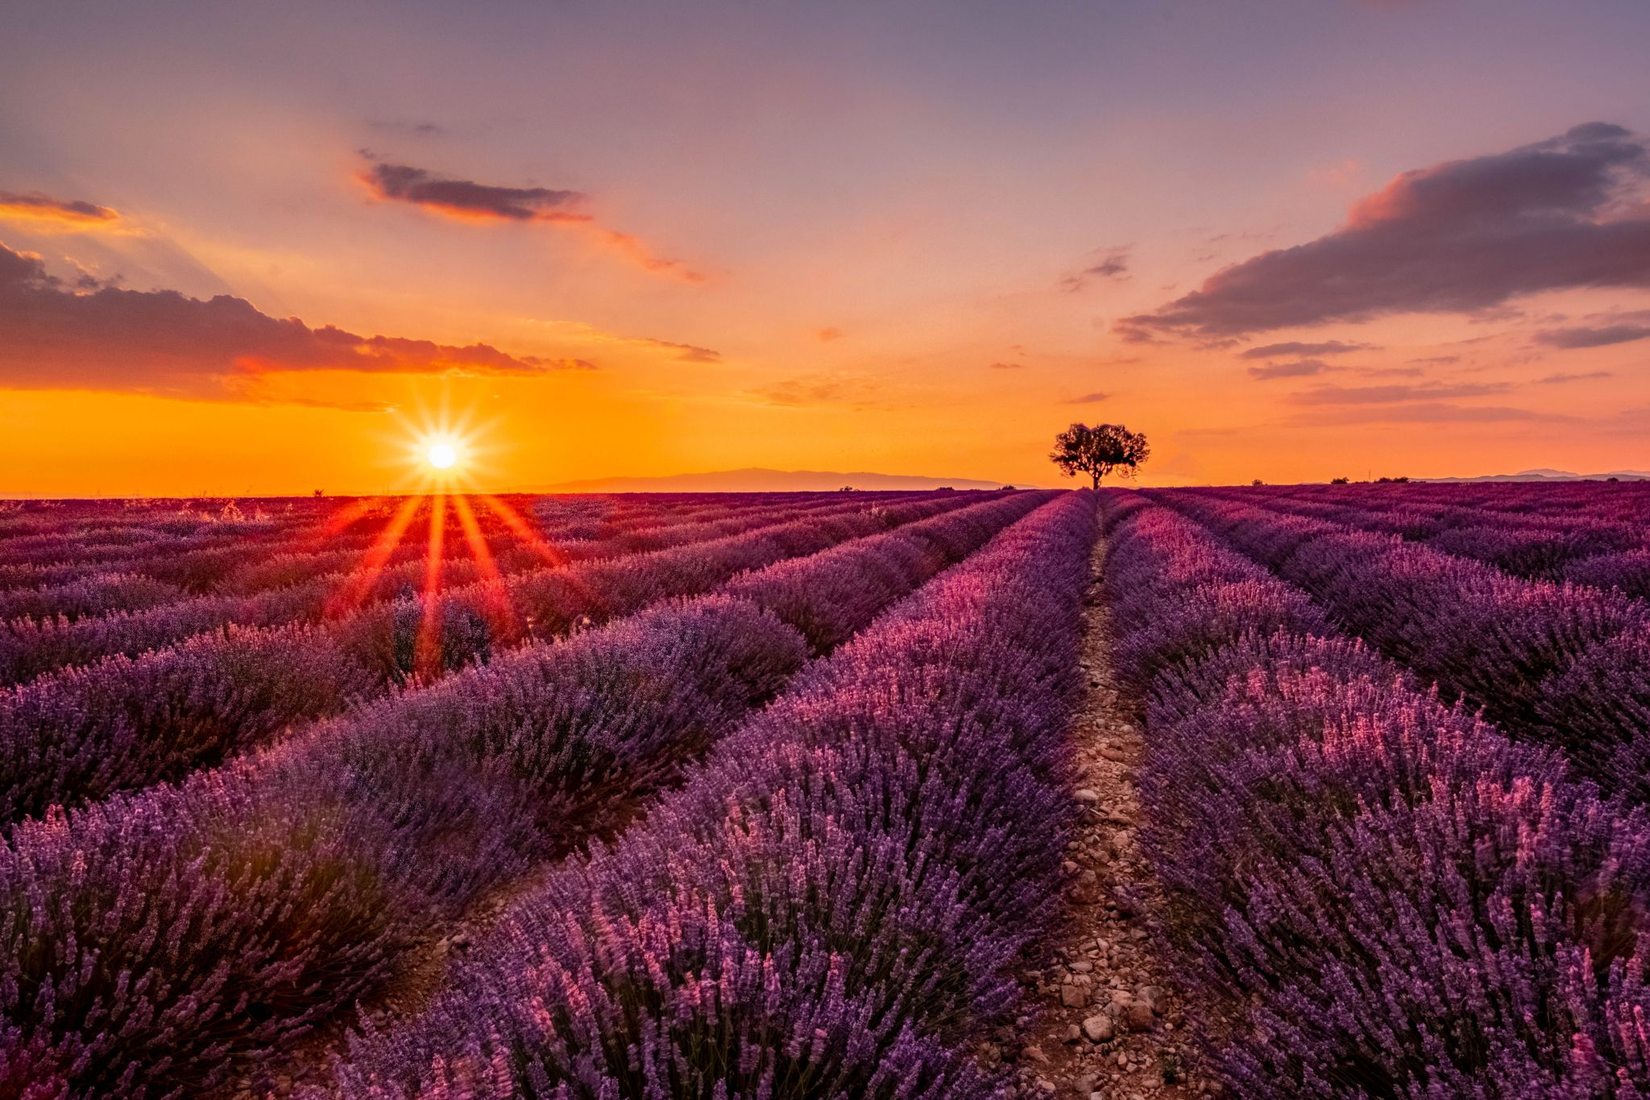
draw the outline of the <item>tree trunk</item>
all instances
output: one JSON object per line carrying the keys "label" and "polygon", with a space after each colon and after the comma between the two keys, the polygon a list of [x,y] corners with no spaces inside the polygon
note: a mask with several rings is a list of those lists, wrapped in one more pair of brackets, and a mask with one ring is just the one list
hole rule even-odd
{"label": "tree trunk", "polygon": [[1097,491],[1100,483],[1100,474],[1096,473],[1091,473],[1092,481],[1092,488]]}

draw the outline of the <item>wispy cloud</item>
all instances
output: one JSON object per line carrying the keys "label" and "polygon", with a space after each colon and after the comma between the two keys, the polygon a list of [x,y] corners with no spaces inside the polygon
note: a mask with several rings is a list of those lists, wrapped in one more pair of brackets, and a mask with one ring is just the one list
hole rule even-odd
{"label": "wispy cloud", "polygon": [[821,373],[798,376],[748,391],[749,395],[766,404],[790,408],[839,407],[857,411],[892,407],[880,381],[870,376]]}
{"label": "wispy cloud", "polygon": [[1023,364],[1012,361],[995,361],[988,364],[988,369],[1006,371],[1023,369]]}
{"label": "wispy cloud", "polygon": [[1290,362],[1281,362],[1249,367],[1248,372],[1250,376],[1258,380],[1272,380],[1317,375],[1332,369],[1322,359],[1304,359]]}
{"label": "wispy cloud", "polygon": [[1384,423],[1457,424],[1502,424],[1526,422],[1560,422],[1574,420],[1567,416],[1507,406],[1470,406],[1444,402],[1424,402],[1415,404],[1351,406],[1314,411],[1297,419],[1293,423],[1304,426],[1347,425]]}
{"label": "wispy cloud", "polygon": [[1576,349],[1606,346],[1636,341],[1650,338],[1650,324],[1625,322],[1621,323],[1588,326],[1574,326],[1538,331],[1534,338],[1537,343],[1561,349]]}
{"label": "wispy cloud", "polygon": [[579,231],[608,250],[651,273],[693,283],[705,282],[705,276],[678,260],[659,256],[636,236],[603,226],[585,208],[589,199],[582,191],[536,186],[505,186],[479,183],[468,179],[440,175],[419,167],[377,160],[371,152],[362,150],[369,163],[358,177],[374,197],[384,201],[407,203],[433,214],[463,221],[500,224],[548,224]]}
{"label": "wispy cloud", "polygon": [[417,120],[374,119],[367,122],[369,128],[376,131],[397,136],[408,136],[425,139],[437,138],[446,135],[446,128],[434,122]]}
{"label": "wispy cloud", "polygon": [[1576,382],[1607,379],[1614,376],[1611,371],[1598,370],[1586,372],[1559,372],[1545,376],[1537,380],[1540,384],[1562,384]]}
{"label": "wispy cloud", "polygon": [[1237,356],[1241,359],[1270,359],[1284,357],[1317,357],[1339,355],[1377,349],[1375,345],[1332,340],[1325,342],[1308,342],[1292,341],[1268,344],[1246,349]]}
{"label": "wispy cloud", "polygon": [[1640,204],[1636,213],[1620,213],[1639,194],[1650,171],[1650,152],[1644,140],[1618,125],[1588,122],[1550,140],[1496,154],[1449,162],[1406,173],[1353,206],[1345,224],[1335,232],[1298,246],[1265,252],[1214,274],[1198,289],[1151,312],[1124,318],[1114,328],[1125,339],[1144,340],[1163,335],[1214,342],[1257,332],[1336,321],[1357,322],[1403,312],[1480,313],[1532,292],[1585,287],[1650,287],[1650,209]]}
{"label": "wispy cloud", "polygon": [[118,212],[110,208],[82,200],[63,200],[38,192],[20,192],[0,191],[0,220],[26,223],[37,229],[84,232],[114,229],[122,225],[122,220]]}
{"label": "wispy cloud", "polygon": [[1131,245],[1124,245],[1099,250],[1086,266],[1061,278],[1059,288],[1069,293],[1080,292],[1096,280],[1120,280],[1129,277]]}
{"label": "wispy cloud", "polygon": [[1061,404],[1073,405],[1092,404],[1104,402],[1109,399],[1110,394],[1103,392],[1096,391],[1085,394],[1064,399]]}
{"label": "wispy cloud", "polygon": [[1416,402],[1436,402],[1441,400],[1504,394],[1512,388],[1506,382],[1487,383],[1424,383],[1415,385],[1399,384],[1372,386],[1321,385],[1289,395],[1291,403],[1306,405],[1341,405],[1394,404]]}
{"label": "wispy cloud", "polygon": [[638,342],[648,346],[672,352],[672,357],[684,362],[715,363],[723,361],[721,353],[714,349],[691,344],[648,338],[644,338]]}
{"label": "wispy cloud", "polygon": [[437,176],[424,169],[401,164],[373,163],[362,174],[363,181],[378,198],[409,203],[451,217],[484,221],[514,221],[585,222],[591,220],[589,215],[568,210],[583,201],[584,196],[578,191],[537,187],[514,187],[486,185],[467,180]]}

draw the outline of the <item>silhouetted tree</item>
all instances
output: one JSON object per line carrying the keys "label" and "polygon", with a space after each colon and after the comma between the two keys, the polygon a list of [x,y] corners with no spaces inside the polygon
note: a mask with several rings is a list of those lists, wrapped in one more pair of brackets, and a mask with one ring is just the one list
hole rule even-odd
{"label": "silhouetted tree", "polygon": [[1150,447],[1144,435],[1130,431],[1121,424],[1104,424],[1092,426],[1076,423],[1058,436],[1050,458],[1067,477],[1081,473],[1090,475],[1094,489],[1098,487],[1102,478],[1115,470],[1122,470],[1126,476],[1130,475],[1149,457]]}

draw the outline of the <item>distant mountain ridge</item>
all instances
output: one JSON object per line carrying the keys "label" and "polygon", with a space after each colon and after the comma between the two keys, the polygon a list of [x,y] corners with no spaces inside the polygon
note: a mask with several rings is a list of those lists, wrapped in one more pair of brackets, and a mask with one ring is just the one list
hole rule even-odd
{"label": "distant mountain ridge", "polygon": [[1590,480],[1605,480],[1613,477],[1623,481],[1634,480],[1650,480],[1650,472],[1629,470],[1613,471],[1605,473],[1583,474],[1547,468],[1522,471],[1511,474],[1497,474],[1468,477],[1454,477],[1420,478],[1415,480],[1439,483],[1565,481]]}
{"label": "distant mountain ridge", "polygon": [[920,491],[948,487],[961,490],[999,489],[1008,483],[975,479],[886,474],[870,472],[786,471],[764,468],[746,468],[733,470],[660,476],[613,477],[570,481],[518,490],[532,493],[684,492],[807,492],[832,491],[848,486],[863,490],[892,491]]}

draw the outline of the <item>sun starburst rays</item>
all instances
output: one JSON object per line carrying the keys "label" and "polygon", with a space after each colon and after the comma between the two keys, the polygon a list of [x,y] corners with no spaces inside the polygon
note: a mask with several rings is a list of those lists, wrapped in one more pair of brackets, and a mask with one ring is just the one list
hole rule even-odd
{"label": "sun starburst rays", "polygon": [[[322,527],[333,538],[362,521],[377,523],[376,511],[386,516],[347,585],[329,601],[328,614],[349,614],[386,593],[385,576],[392,568],[410,570],[403,584],[409,592],[416,590],[420,604],[407,671],[421,680],[441,674],[443,667],[444,593],[455,584],[480,586],[487,629],[499,638],[518,638],[531,634],[532,621],[512,604],[510,589],[498,555],[498,540],[513,540],[546,567],[564,566],[570,559],[534,522],[507,499],[477,490],[476,483],[488,472],[489,438],[473,416],[444,409],[433,413],[426,411],[402,421],[403,434],[391,450],[400,455],[408,492],[398,499],[372,498],[343,504]],[[466,554],[474,571],[456,581],[451,562]],[[418,527],[424,527],[422,554],[411,558],[405,551],[418,552]],[[423,564],[417,575],[410,573],[420,556]]]}

